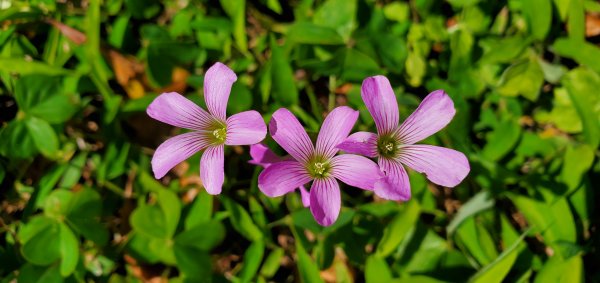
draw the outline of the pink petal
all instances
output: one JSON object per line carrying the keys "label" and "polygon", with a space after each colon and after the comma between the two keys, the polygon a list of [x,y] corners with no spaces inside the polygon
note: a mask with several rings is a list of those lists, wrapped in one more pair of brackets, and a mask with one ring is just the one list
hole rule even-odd
{"label": "pink petal", "polygon": [[376,163],[365,157],[352,154],[344,154],[333,157],[331,161],[331,172],[332,176],[347,184],[348,185],[367,190],[373,190],[377,181],[384,177]]}
{"label": "pink petal", "polygon": [[367,108],[371,114],[375,122],[379,134],[386,134],[395,130],[399,123],[399,114],[397,100],[389,81],[385,76],[374,76],[366,78],[363,82],[361,90],[362,98]]}
{"label": "pink petal", "polygon": [[377,157],[377,144],[376,146],[378,135],[368,132],[357,132],[351,135],[336,147],[348,153],[358,154],[369,157]]}
{"label": "pink petal", "polygon": [[386,174],[386,178],[382,179],[375,184],[375,194],[383,199],[394,200],[399,201],[397,200],[405,201],[411,198],[410,182],[406,171],[401,163],[395,160],[384,158],[380,158],[378,162],[381,170]]}
{"label": "pink petal", "polygon": [[337,220],[341,207],[341,198],[339,185],[334,178],[326,178],[324,179],[317,179],[314,181],[310,190],[310,209],[317,223],[323,226],[330,226]]}
{"label": "pink petal", "polygon": [[159,179],[165,176],[167,172],[178,164],[204,148],[211,143],[204,133],[198,132],[190,132],[172,137],[161,144],[156,150],[152,158],[151,163],[155,178]]}
{"label": "pink petal", "polygon": [[259,143],[257,144],[250,145],[250,155],[253,159],[248,162],[251,164],[261,166],[265,168],[276,162],[282,161],[283,159],[270,150],[266,145]]}
{"label": "pink petal", "polygon": [[307,183],[311,180],[311,178],[305,168],[300,162],[294,160],[292,161],[285,161],[274,163],[261,172],[258,178],[258,187],[264,194],[270,197],[277,197],[286,194]]}
{"label": "pink petal", "polygon": [[261,141],[265,138],[267,131],[265,123],[261,115],[256,111],[252,110],[235,114],[227,119],[227,135],[225,143],[228,145],[248,145],[255,144]]}
{"label": "pink petal", "polygon": [[236,74],[227,66],[219,62],[217,62],[206,71],[204,81],[204,96],[207,107],[210,113],[222,120],[226,120],[226,108],[232,85],[237,79]]}
{"label": "pink petal", "polygon": [[317,153],[327,158],[333,157],[338,151],[337,146],[347,138],[355,123],[358,117],[359,112],[352,109],[351,107],[341,106],[332,110],[325,119],[322,126],[317,139],[316,148]]}
{"label": "pink petal", "polygon": [[418,107],[402,124],[399,129],[399,135],[402,142],[406,144],[412,144],[422,140],[428,137],[442,129],[451,121],[456,112],[453,102],[449,96],[442,90],[438,90],[429,94],[421,103]]}
{"label": "pink petal", "polygon": [[304,207],[309,207],[310,205],[310,194],[306,189],[304,186],[302,186],[298,187],[299,190],[301,195],[301,199]]}
{"label": "pink petal", "polygon": [[269,126],[269,130],[273,139],[294,158],[302,163],[306,163],[314,152],[314,147],[308,135],[296,117],[288,110],[284,108],[281,108],[273,113]]}
{"label": "pink petal", "polygon": [[401,152],[398,160],[418,172],[425,173],[429,180],[439,185],[447,187],[453,187],[457,185],[466,177],[470,170],[469,162],[464,154],[455,150],[431,145],[410,145],[401,147]]}
{"label": "pink petal", "polygon": [[212,195],[216,195],[221,193],[222,187],[224,180],[224,145],[219,145],[217,146],[211,146],[206,149],[201,158],[200,165],[200,175],[203,185],[208,193]]}
{"label": "pink petal", "polygon": [[194,103],[183,96],[175,92],[173,92],[160,94],[147,108],[147,114],[154,119],[178,127],[196,130],[204,130],[214,123],[214,117]]}

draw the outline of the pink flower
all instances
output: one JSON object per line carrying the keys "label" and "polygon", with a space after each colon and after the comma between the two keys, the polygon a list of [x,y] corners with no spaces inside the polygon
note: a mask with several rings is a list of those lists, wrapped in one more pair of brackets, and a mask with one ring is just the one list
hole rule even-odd
{"label": "pink flower", "polygon": [[370,157],[377,157],[380,168],[386,174],[386,178],[380,180],[375,186],[375,193],[382,198],[393,200],[408,200],[411,196],[409,179],[403,164],[421,173],[425,173],[428,179],[434,183],[442,186],[453,187],[459,184],[466,176],[470,170],[468,161],[464,154],[455,150],[431,145],[418,145],[414,143],[424,139],[444,128],[451,120],[456,112],[452,100],[444,91],[438,90],[431,93],[426,97],[415,111],[400,125],[398,106],[393,90],[387,78],[383,76],[375,76],[364,79],[361,92],[364,101],[375,122],[378,134],[366,132],[358,132],[351,135],[337,147],[347,152],[360,154]]}
{"label": "pink flower", "polygon": [[[275,163],[287,160],[294,159],[290,156],[282,157],[278,156],[273,152],[269,148],[263,144],[259,143],[250,146],[250,154],[252,158],[248,163],[266,168]],[[303,185],[298,187],[301,194],[302,203],[304,207],[310,207],[310,196],[308,192]]]}
{"label": "pink flower", "polygon": [[261,115],[255,111],[247,111],[236,114],[228,118],[226,116],[226,108],[232,85],[237,79],[235,73],[225,65],[221,63],[216,63],[205,73],[204,88],[204,97],[208,110],[206,111],[176,92],[160,94],[147,108],[148,115],[157,120],[175,126],[192,130],[193,131],[170,138],[157,148],[151,162],[155,178],[162,178],[169,170],[195,153],[205,149],[200,162],[200,176],[207,193],[215,195],[221,192],[224,179],[224,145],[248,145],[257,143],[263,140],[266,135],[266,126]]}
{"label": "pink flower", "polygon": [[258,184],[260,190],[268,196],[273,197],[284,195],[313,180],[310,190],[310,209],[315,219],[320,225],[329,226],[335,222],[339,214],[341,206],[341,198],[338,180],[352,186],[367,190],[373,190],[377,181],[382,177],[381,172],[376,164],[367,158],[358,155],[348,154],[335,156],[339,149],[335,147],[347,137],[358,117],[359,112],[347,107],[337,107],[326,117],[314,147],[308,135],[296,117],[288,109],[281,108],[274,113],[269,124],[269,130],[274,140],[292,156],[293,160],[287,160],[271,164],[259,175]]}

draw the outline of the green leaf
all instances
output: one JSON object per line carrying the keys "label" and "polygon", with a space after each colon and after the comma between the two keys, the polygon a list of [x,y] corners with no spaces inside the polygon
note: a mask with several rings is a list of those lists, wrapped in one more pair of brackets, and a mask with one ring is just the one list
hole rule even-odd
{"label": "green leaf", "polygon": [[498,161],[512,150],[517,144],[520,138],[522,129],[516,121],[509,119],[500,122],[492,132],[486,137],[487,143],[481,152],[485,158],[491,161]]}
{"label": "green leaf", "polygon": [[538,61],[534,58],[530,58],[516,63],[507,68],[502,75],[498,88],[498,92],[503,95],[510,96],[515,96],[520,95],[532,101],[536,101],[542,85],[544,81],[544,75]]}
{"label": "green leaf", "polygon": [[576,242],[576,229],[572,213],[565,198],[556,199],[553,204],[549,204],[517,194],[510,194],[509,197],[517,207],[523,214],[533,230],[542,234],[545,242],[551,246],[561,240],[563,241]]}
{"label": "green leaf", "polygon": [[281,265],[281,261],[283,258],[285,254],[285,250],[281,248],[275,248],[267,257],[264,262],[260,270],[260,275],[264,277],[269,278],[273,277]]}
{"label": "green leaf", "polygon": [[255,241],[249,246],[244,254],[243,261],[243,265],[239,275],[241,282],[251,282],[256,275],[258,271],[263,258],[264,253],[265,245],[263,241]]}
{"label": "green leaf", "polygon": [[202,190],[196,197],[185,219],[184,225],[186,230],[196,226],[203,223],[207,222],[211,219],[213,206],[213,196],[209,194]]}
{"label": "green leaf", "polygon": [[197,282],[204,282],[206,279],[211,277],[211,267],[212,265],[210,255],[205,251],[194,248],[190,248],[186,246],[181,246],[175,243],[174,249],[174,253],[176,261],[177,266],[187,279],[196,279],[190,281]]}
{"label": "green leaf", "polygon": [[541,67],[544,74],[544,79],[549,82],[555,84],[559,82],[566,73],[569,70],[564,66],[562,65],[549,63],[542,59],[539,60],[539,62]]}
{"label": "green leaf", "polygon": [[60,272],[63,277],[66,277],[73,273],[78,263],[79,255],[79,242],[71,230],[65,224],[61,223],[59,226],[60,242],[60,251],[62,259],[60,265]]}
{"label": "green leaf", "polygon": [[457,228],[455,235],[459,247],[464,247],[474,259],[476,259],[479,264],[484,265],[488,264],[497,256],[497,252],[492,240],[490,234],[486,228],[476,221],[475,217],[471,217],[464,220],[462,224]]}
{"label": "green leaf", "polygon": [[47,266],[37,266],[27,263],[20,268],[19,274],[17,278],[17,282],[43,283],[62,283],[63,281],[58,265]]}
{"label": "green leaf", "polygon": [[127,40],[126,35],[131,32],[131,26],[129,25],[130,17],[129,15],[120,15],[112,22],[111,31],[108,35],[107,40],[110,45],[118,49],[122,50],[125,41]]}
{"label": "green leaf", "polygon": [[124,0],[128,12],[132,14],[134,18],[143,19],[148,19],[153,17],[160,13],[161,9],[159,1],[155,0]]}
{"label": "green leaf", "polygon": [[0,183],[2,183],[4,179],[6,173],[3,165],[0,164]]}
{"label": "green leaf", "polygon": [[[403,271],[412,274],[416,274],[434,272],[442,268],[444,260],[450,261],[454,258],[446,259],[449,257],[448,252],[450,252],[449,245],[444,238],[440,237],[437,233],[432,230],[426,231],[420,227],[422,225],[418,223],[416,228],[412,230],[413,232],[411,236],[402,242],[397,254],[401,256]],[[466,257],[461,254],[455,257],[460,261],[467,261]],[[456,264],[452,262],[451,266],[456,266],[461,265],[466,266],[467,264],[460,263]]]}
{"label": "green leaf", "polygon": [[503,282],[503,280],[511,269],[516,260],[519,253],[518,247],[521,242],[527,233],[521,235],[518,241],[514,242],[512,245],[505,250],[492,262],[477,272],[474,276],[469,279],[469,282],[484,282],[486,283]]}
{"label": "green leaf", "polygon": [[463,204],[447,227],[447,233],[451,236],[464,220],[477,214],[485,210],[492,208],[495,204],[495,200],[491,197],[488,191],[481,191],[474,196],[465,203]]}
{"label": "green leaf", "polygon": [[[575,220],[572,213],[571,209],[566,198],[560,198],[550,205],[550,210],[551,210],[555,220],[550,229],[554,229],[559,238],[555,243],[549,243],[552,244],[556,244],[560,245],[560,242],[576,243],[577,239],[577,229],[575,225]],[[562,254],[562,251],[559,250],[559,253]]]}
{"label": "green leaf", "polygon": [[78,97],[72,95],[68,95],[59,93],[32,107],[27,113],[36,117],[43,119],[48,122],[54,124],[66,122],[68,120],[75,114],[78,109],[77,105],[78,103]]}
{"label": "green leaf", "polygon": [[63,175],[58,187],[63,188],[71,188],[77,184],[81,178],[83,169],[85,164],[87,160],[87,151],[82,151],[73,157],[70,161],[66,170]]}
{"label": "green leaf", "polygon": [[243,236],[248,239],[252,241],[257,241],[262,239],[263,235],[262,231],[258,228],[246,210],[239,204],[232,200],[228,198],[222,198],[221,200],[226,209],[230,215],[229,219],[233,227]]}
{"label": "green leaf", "polygon": [[274,81],[272,81],[273,77],[271,70],[271,61],[267,61],[258,72],[256,76],[258,81],[257,82],[257,88],[260,94],[262,101],[263,105],[267,103],[271,95],[272,86]]}
{"label": "green leaf", "polygon": [[301,241],[295,241],[296,243],[297,266],[301,281],[306,283],[310,282],[311,283],[316,283],[323,282],[320,276],[319,270],[317,266],[310,256],[308,255],[306,251],[302,245]]}
{"label": "green leaf", "polygon": [[426,69],[426,63],[424,58],[415,52],[409,52],[406,61],[405,66],[406,72],[409,77],[409,84],[412,86],[420,86],[425,75]]}
{"label": "green leaf", "polygon": [[558,38],[552,46],[553,51],[559,55],[575,60],[578,63],[584,66],[588,67],[596,72],[600,72],[600,48],[597,46],[586,41],[581,41],[570,38]]}
{"label": "green leaf", "polygon": [[245,84],[240,81],[238,81],[233,84],[231,91],[229,102],[227,105],[227,113],[234,114],[245,111],[250,110],[252,106],[253,100],[252,94],[249,88]]}
{"label": "green leaf", "polygon": [[[61,79],[58,77],[53,77],[45,75],[28,75],[20,78],[17,82],[15,88],[15,98],[20,109],[29,115],[29,111],[41,105],[43,110],[45,104],[56,96],[63,95],[63,89]],[[42,116],[41,118],[46,118]]]}
{"label": "green leaf", "polygon": [[152,264],[159,262],[163,258],[168,258],[173,257],[173,262],[175,262],[175,254],[169,238],[168,240],[145,235],[145,234],[136,232],[131,234],[131,238],[127,243],[127,251],[136,258]]}
{"label": "green leaf", "polygon": [[573,193],[569,198],[569,202],[573,207],[573,211],[577,214],[576,219],[580,219],[585,225],[594,214],[593,207],[595,207],[594,200],[590,199],[588,196],[593,194],[593,189],[591,184],[588,179],[587,181],[583,182],[581,186],[577,189]]}
{"label": "green leaf", "polygon": [[44,120],[34,117],[28,117],[25,121],[28,130],[36,146],[41,153],[48,157],[55,157],[59,149],[59,143],[58,138],[56,134],[48,122]]}
{"label": "green leaf", "polygon": [[567,29],[570,38],[576,41],[583,43],[585,40],[585,31],[586,25],[585,18],[586,20],[584,7],[583,0],[570,0],[569,3],[568,13],[568,17]]}
{"label": "green leaf", "polygon": [[56,220],[42,216],[38,216],[31,219],[19,232],[19,238],[22,244],[21,249],[21,253],[26,260],[37,265],[49,265],[57,261],[61,256],[61,242],[60,223],[56,222]]}
{"label": "green leaf", "polygon": [[73,197],[73,192],[66,190],[58,189],[49,194],[46,199],[44,205],[44,213],[48,216],[58,220],[62,219],[66,216],[70,209],[70,203]]}
{"label": "green leaf", "polygon": [[98,165],[97,174],[97,179],[100,184],[104,183],[106,180],[110,180],[120,176],[125,173],[127,169],[127,165],[131,143],[124,143],[114,142],[108,144],[102,162]]}
{"label": "green leaf", "polygon": [[51,66],[39,61],[31,61],[22,59],[14,58],[0,58],[0,71],[22,75],[41,74],[51,76],[66,75],[71,74],[71,71],[57,67]]}
{"label": "green leaf", "polygon": [[220,244],[225,237],[225,228],[221,222],[214,220],[213,221],[201,223],[177,235],[174,240],[177,245],[191,247],[206,251],[209,251]]}
{"label": "green leaf", "polygon": [[317,9],[313,18],[313,22],[318,25],[335,29],[344,40],[348,40],[352,32],[356,26],[355,22],[357,10],[357,0],[327,0]]}
{"label": "green leaf", "polygon": [[36,154],[38,151],[33,139],[26,125],[25,121],[21,120],[15,120],[8,123],[8,126],[0,130],[0,153],[5,156],[13,158],[29,158]]}
{"label": "green leaf", "polygon": [[549,113],[542,110],[537,111],[534,116],[535,120],[541,123],[554,123],[559,129],[568,133],[581,133],[583,129],[582,122],[568,92],[565,88],[558,88],[554,88],[553,108]]}
{"label": "green leaf", "polygon": [[246,8],[245,10],[246,0],[221,0],[220,2],[223,8],[228,15],[231,19],[233,23],[233,36],[238,47],[242,52],[246,52],[248,48],[247,44],[246,31],[246,25],[245,21],[246,15]]}
{"label": "green leaf", "polygon": [[152,40],[151,38],[147,51],[148,75],[153,83],[159,86],[168,86],[172,81],[173,68],[178,64],[182,64],[192,62],[198,55],[199,51],[197,45],[189,42],[176,42],[169,38],[168,39]]}
{"label": "green leaf", "polygon": [[166,232],[169,237],[174,235],[176,229],[179,222],[181,210],[181,203],[177,195],[173,192],[167,189],[163,189],[158,191],[158,204],[160,207],[165,218],[165,226]]}
{"label": "green leaf", "polygon": [[392,275],[388,265],[384,259],[376,256],[368,256],[365,266],[365,281],[368,283],[383,283],[388,282],[392,279]]}
{"label": "green leaf", "polygon": [[551,257],[544,265],[535,277],[535,283],[550,282],[584,282],[584,274],[583,261],[581,256],[575,256],[568,259],[564,259],[557,255]]}
{"label": "green leaf", "polygon": [[267,224],[267,219],[263,208],[261,204],[256,198],[250,196],[249,201],[249,208],[251,215],[252,218],[258,226],[262,228],[266,226]]}
{"label": "green leaf", "polygon": [[[402,277],[404,278],[390,280],[389,283],[442,283],[445,281],[441,281],[434,278],[421,275],[415,275],[417,276]],[[456,1],[458,0],[454,0],[452,1]]]}
{"label": "green leaf", "polygon": [[482,0],[450,0],[448,1],[452,6],[457,7],[465,7],[474,5],[481,1]]}
{"label": "green leaf", "polygon": [[490,37],[484,38],[477,43],[483,48],[484,52],[479,62],[492,64],[495,63],[510,63],[519,57],[531,42],[527,39],[520,36],[514,36],[510,37],[504,37],[500,38]]}
{"label": "green leaf", "polygon": [[152,205],[143,205],[136,208],[133,212],[130,217],[130,221],[131,225],[134,230],[143,234],[150,237],[154,237],[164,239],[171,237],[168,232],[166,216],[163,213],[159,207]]}
{"label": "green leaf", "polygon": [[569,3],[570,5],[571,0],[554,0],[554,6],[555,6],[557,10],[561,20],[564,22],[564,21],[567,17],[568,12],[569,8]]}
{"label": "green leaf", "polygon": [[409,18],[410,8],[408,3],[402,2],[393,2],[384,6],[383,10],[385,17],[391,20],[402,22],[407,21]]}
{"label": "green leaf", "polygon": [[564,161],[560,175],[562,181],[566,183],[570,191],[577,189],[586,173],[592,165],[594,158],[594,150],[586,144],[572,145],[570,144],[567,148],[564,157]]}
{"label": "green leaf", "polygon": [[392,72],[399,74],[402,73],[408,54],[407,45],[405,41],[401,38],[397,36],[390,34],[386,33],[382,33],[372,37],[377,48],[378,54],[384,66],[388,68]]}
{"label": "green leaf", "polygon": [[344,40],[334,29],[327,27],[320,26],[312,23],[306,22],[296,22],[289,27],[286,34],[287,36],[287,40],[300,44],[330,45],[336,45],[343,44]]}
{"label": "green leaf", "polygon": [[362,81],[366,77],[375,75],[381,73],[379,66],[375,60],[367,55],[357,50],[349,48],[344,48],[339,50],[336,55],[335,62],[337,65],[341,67],[340,73],[340,77],[342,80],[357,81]]}
{"label": "green leaf", "polygon": [[600,122],[598,110],[600,105],[600,100],[598,96],[590,95],[590,93],[595,93],[600,87],[600,76],[588,69],[581,67],[571,71],[564,77],[563,82],[576,109],[583,124],[583,134],[586,142],[593,148],[597,148],[600,143]]}
{"label": "green leaf", "polygon": [[282,9],[281,5],[278,0],[267,0],[267,7],[277,13],[280,14],[282,13]]}
{"label": "green leaf", "polygon": [[551,0],[531,0],[522,2],[522,7],[523,11],[528,23],[528,27],[531,33],[534,38],[539,40],[543,40],[549,32],[552,20],[552,5]]}
{"label": "green leaf", "polygon": [[392,253],[402,241],[411,227],[413,227],[420,214],[420,209],[419,204],[415,201],[411,201],[406,203],[405,207],[390,223],[384,230],[384,233],[377,247],[376,254],[381,257],[384,257]]}
{"label": "green leaf", "polygon": [[100,246],[105,245],[109,239],[108,231],[100,221],[102,210],[102,199],[100,195],[96,190],[89,188],[85,188],[74,193],[68,205],[69,209],[66,215],[69,225],[78,233],[82,235],[86,238],[93,241]]}
{"label": "green leaf", "polygon": [[277,102],[284,106],[290,106],[298,103],[298,98],[299,94],[294,81],[293,71],[286,56],[285,56],[281,47],[279,47],[274,38],[271,38],[271,63],[272,85],[272,95],[276,102]]}

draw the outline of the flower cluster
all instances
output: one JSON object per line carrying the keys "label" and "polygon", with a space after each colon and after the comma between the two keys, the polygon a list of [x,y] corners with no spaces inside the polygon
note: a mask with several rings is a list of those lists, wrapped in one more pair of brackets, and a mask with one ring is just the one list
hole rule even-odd
{"label": "flower cluster", "polygon": [[[265,168],[258,177],[258,188],[269,197],[277,197],[299,189],[304,207],[309,207],[315,219],[320,225],[327,226],[335,223],[341,208],[340,181],[350,186],[372,191],[383,199],[407,201],[411,197],[409,180],[404,165],[425,174],[430,181],[441,186],[454,187],[464,179],[470,170],[468,161],[464,154],[454,150],[436,146],[415,144],[442,129],[450,122],[455,113],[453,102],[445,92],[438,90],[428,95],[414,112],[403,123],[399,125],[399,113],[395,95],[389,82],[384,76],[370,77],[364,80],[361,91],[363,100],[376,124],[377,134],[366,132],[350,133],[360,113],[344,105],[333,109],[325,119],[314,145],[299,120],[288,110],[283,107],[274,112],[269,123],[269,134],[290,156],[279,157],[261,142],[267,134],[267,128],[261,115],[255,111],[245,111],[226,118],[226,108],[232,84],[238,79],[233,71],[223,64],[217,62],[205,73],[204,96],[208,112],[177,93],[165,93],[156,98],[148,107],[147,112],[150,117],[165,123],[192,131],[170,138],[158,147],[152,159],[152,168],[156,179],[161,178],[171,169],[197,152],[203,150],[200,167],[200,176],[207,193],[220,194],[224,180],[224,145],[250,145],[251,163]],[[308,192],[304,186],[313,181]],[[377,158],[376,163],[369,158]],[[341,149],[345,154],[338,154]]]}

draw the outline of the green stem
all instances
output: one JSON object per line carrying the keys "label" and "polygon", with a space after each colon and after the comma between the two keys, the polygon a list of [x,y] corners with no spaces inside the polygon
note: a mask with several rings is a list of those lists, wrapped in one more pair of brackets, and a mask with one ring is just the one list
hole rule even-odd
{"label": "green stem", "polygon": [[334,76],[330,76],[329,79],[329,87],[328,106],[328,112],[332,111],[335,106],[335,93],[336,83],[336,79]]}
{"label": "green stem", "polygon": [[311,107],[312,112],[313,114],[319,122],[322,122],[322,111],[321,107],[318,102],[318,100],[311,85],[307,83],[306,88],[306,90],[309,100]]}

